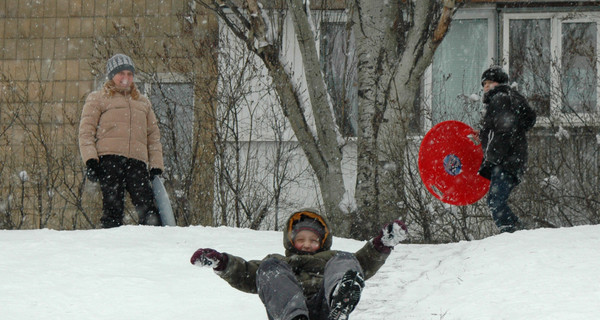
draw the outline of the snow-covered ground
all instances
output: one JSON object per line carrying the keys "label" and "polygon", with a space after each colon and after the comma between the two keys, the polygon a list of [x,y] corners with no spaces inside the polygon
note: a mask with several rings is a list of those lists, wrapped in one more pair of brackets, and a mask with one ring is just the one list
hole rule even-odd
{"label": "snow-covered ground", "polygon": [[[270,253],[283,252],[281,232],[226,228],[127,226],[108,230],[70,231],[37,230],[21,231],[0,231],[0,320],[42,319],[78,320],[85,319],[158,319],[266,319],[266,313],[257,295],[242,293],[232,288],[209,269],[192,266],[188,259],[197,248],[210,247],[250,259],[259,259]],[[600,315],[600,226],[583,226],[573,228],[533,230],[495,236],[483,240],[440,245],[399,245],[379,273],[368,281],[361,301],[352,315],[351,320],[404,319],[598,319]],[[333,249],[354,251],[363,246],[362,241],[334,238]]]}

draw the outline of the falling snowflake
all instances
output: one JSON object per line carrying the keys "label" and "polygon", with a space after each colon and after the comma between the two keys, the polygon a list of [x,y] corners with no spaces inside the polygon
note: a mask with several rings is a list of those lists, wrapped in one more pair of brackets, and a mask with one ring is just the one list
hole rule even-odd
{"label": "falling snowflake", "polygon": [[29,177],[26,171],[22,171],[19,173],[19,177],[22,182],[27,182],[29,179]]}

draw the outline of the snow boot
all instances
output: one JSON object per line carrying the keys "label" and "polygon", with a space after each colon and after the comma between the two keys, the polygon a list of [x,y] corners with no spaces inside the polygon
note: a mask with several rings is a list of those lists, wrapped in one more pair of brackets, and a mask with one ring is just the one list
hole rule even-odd
{"label": "snow boot", "polygon": [[303,315],[301,315],[299,316],[295,317],[291,320],[309,320],[307,316]]}
{"label": "snow boot", "polygon": [[530,229],[529,224],[528,224],[524,222],[520,219],[519,219],[512,225],[504,225],[499,227],[500,234],[501,233],[513,233],[517,231],[525,230]]}
{"label": "snow boot", "polygon": [[365,284],[363,277],[357,271],[349,270],[344,275],[332,293],[330,301],[330,309],[329,320],[346,320],[355,307],[359,302],[362,290]]}

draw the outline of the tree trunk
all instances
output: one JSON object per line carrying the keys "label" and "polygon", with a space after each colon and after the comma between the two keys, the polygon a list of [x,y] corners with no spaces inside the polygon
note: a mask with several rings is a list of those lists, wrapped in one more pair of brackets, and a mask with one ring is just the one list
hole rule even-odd
{"label": "tree trunk", "polygon": [[352,237],[360,239],[368,239],[382,222],[378,219],[380,211],[380,187],[379,182],[380,174],[378,137],[385,110],[388,103],[391,81],[396,61],[397,44],[393,24],[399,8],[395,2],[362,0],[354,2],[352,20],[357,47],[358,71],[358,148],[356,192],[358,211],[352,222]]}
{"label": "tree trunk", "polygon": [[[337,226],[337,234],[347,236],[347,224],[342,223],[347,220],[347,213],[342,211],[340,204],[345,193],[345,189],[341,167],[342,155],[341,148],[337,141],[340,136],[336,123],[330,99],[320,65],[319,57],[316,47],[315,36],[310,27],[309,18],[306,12],[302,0],[289,0],[288,4],[301,54],[304,73],[308,84],[307,91],[310,98],[309,102],[314,116],[317,136],[314,147],[308,148],[301,144],[316,174],[328,218]],[[302,109],[302,101],[298,101],[299,113]],[[300,97],[299,88],[295,88],[297,97]]]}
{"label": "tree trunk", "polygon": [[[352,7],[352,20],[357,46],[359,94],[359,126],[356,195],[359,210],[353,223],[352,236],[359,239],[368,239],[373,233],[375,228],[385,222],[383,219],[402,216],[402,212],[388,212],[384,203],[395,201],[382,196],[381,191],[382,186],[386,185],[381,176],[380,161],[395,162],[395,168],[403,168],[404,151],[407,147],[408,126],[415,101],[419,94],[419,88],[423,73],[432,61],[435,50],[447,32],[454,10],[454,1],[445,0],[443,5],[434,0],[406,1],[381,1],[355,0]],[[385,158],[381,148],[394,147],[394,158]]]}

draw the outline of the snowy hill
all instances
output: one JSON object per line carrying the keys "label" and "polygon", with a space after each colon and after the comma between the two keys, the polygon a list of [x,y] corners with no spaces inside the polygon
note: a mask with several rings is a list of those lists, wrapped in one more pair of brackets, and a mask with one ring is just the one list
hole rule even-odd
{"label": "snowy hill", "polygon": [[[210,247],[250,259],[259,259],[270,253],[283,252],[281,232],[226,228],[190,227],[157,228],[140,226],[127,226],[108,230],[72,231],[35,230],[23,231],[0,231],[0,318],[8,320],[37,319],[111,319],[144,320],[176,319],[180,320],[217,319],[267,319],[266,314],[258,296],[240,292],[232,288],[209,269],[194,267],[188,262],[191,255],[198,247]],[[407,319],[598,319],[600,315],[600,226],[583,226],[573,228],[533,230],[495,236],[484,240],[440,245],[399,245],[377,275],[368,281],[361,301],[352,316],[351,320]],[[334,238],[333,249],[356,251],[364,243],[348,239]]]}

